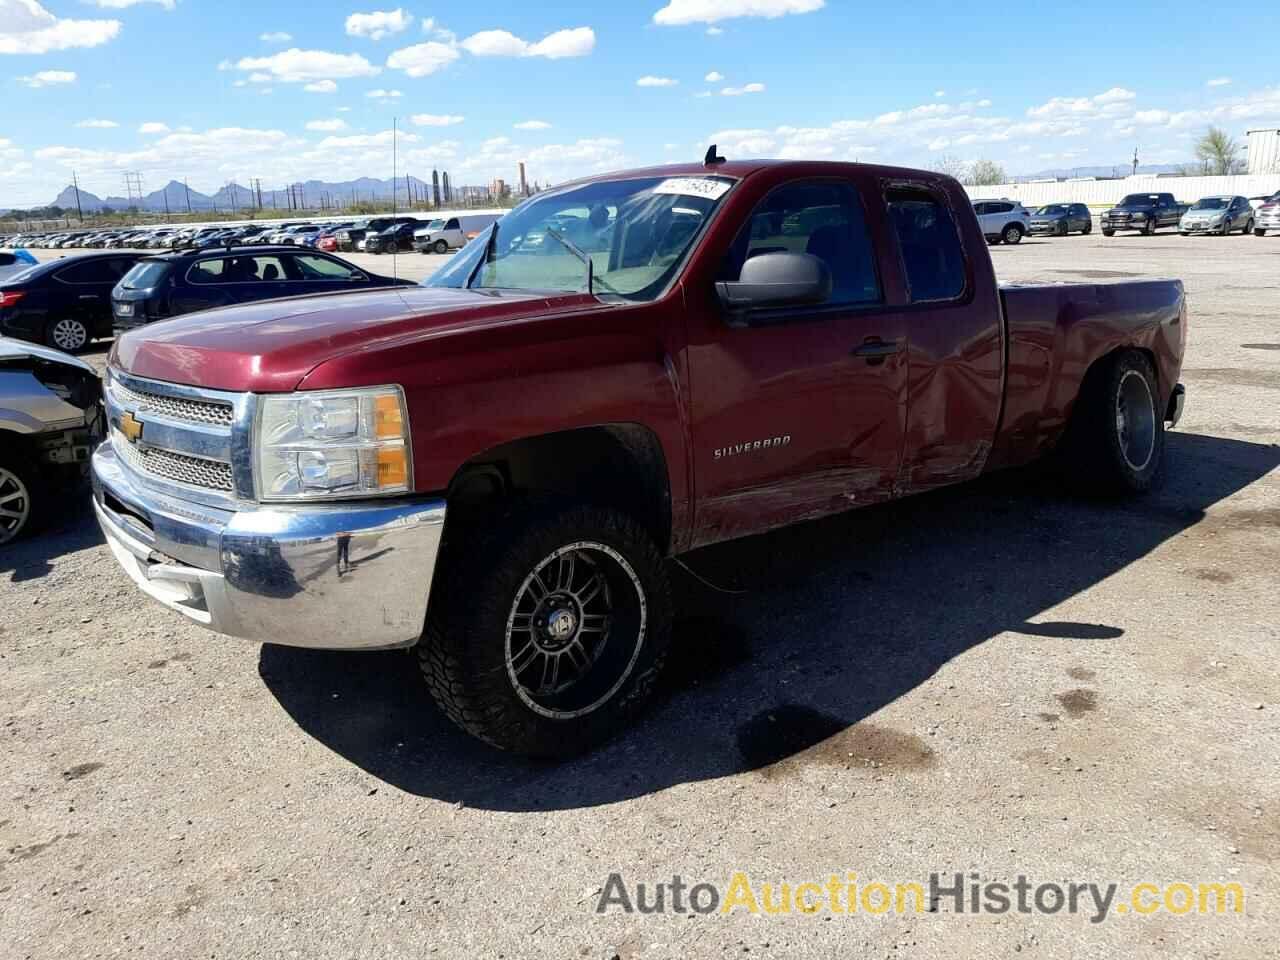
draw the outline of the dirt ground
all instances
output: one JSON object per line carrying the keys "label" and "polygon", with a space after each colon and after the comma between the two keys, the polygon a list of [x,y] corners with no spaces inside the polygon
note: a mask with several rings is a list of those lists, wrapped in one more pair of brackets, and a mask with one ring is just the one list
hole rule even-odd
{"label": "dirt ground", "polygon": [[[1168,275],[1186,280],[1191,312],[1186,417],[1168,441],[1167,482],[1153,495],[1105,504],[1071,497],[1044,471],[1026,471],[693,554],[685,561],[721,593],[676,569],[680,602],[674,661],[653,711],[631,732],[585,759],[554,767],[501,756],[454,730],[429,702],[405,653],[343,654],[251,645],[206,633],[140,596],[117,568],[81,499],[48,534],[0,552],[0,955],[7,957],[725,957],[1275,957],[1280,939],[1280,470],[1280,238],[1101,237],[1096,234],[992,249],[1001,279],[1071,282]],[[860,882],[926,882],[932,872],[1008,882],[1239,882],[1247,895],[1241,915],[1066,915],[958,912],[949,900],[926,913],[763,916],[595,912],[605,881],[715,883],[723,894],[737,869],[759,884],[858,876]],[[440,258],[402,257],[425,274]]]}

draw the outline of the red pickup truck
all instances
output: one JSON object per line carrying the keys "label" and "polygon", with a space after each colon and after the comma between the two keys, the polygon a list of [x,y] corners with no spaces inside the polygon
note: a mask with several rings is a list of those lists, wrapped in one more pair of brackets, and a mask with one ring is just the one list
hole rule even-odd
{"label": "red pickup truck", "polygon": [[957,182],[939,174],[880,166],[803,162],[725,162],[710,155],[706,163],[641,170],[584,180],[533,197],[483,233],[421,287],[279,300],[206,311],[126,334],[111,351],[106,392],[111,437],[94,454],[94,505],[114,555],[143,591],[210,629],[256,641],[341,649],[414,647],[431,694],[453,721],[495,746],[541,756],[571,756],[616,731],[642,707],[668,651],[672,605],[664,559],[696,547],[956,483],[1062,450],[1064,466],[1092,488],[1121,493],[1146,491],[1162,472],[1165,424],[1179,419],[1185,394],[1178,382],[1188,322],[1180,281],[999,287],[974,210]]}

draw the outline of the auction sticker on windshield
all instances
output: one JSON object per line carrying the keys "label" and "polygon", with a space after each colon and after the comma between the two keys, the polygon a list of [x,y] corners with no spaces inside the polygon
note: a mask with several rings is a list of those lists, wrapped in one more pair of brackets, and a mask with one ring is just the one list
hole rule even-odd
{"label": "auction sticker on windshield", "polygon": [[654,187],[652,193],[657,194],[665,194],[701,197],[713,200],[718,199],[731,188],[732,183],[728,181],[710,178],[682,177],[667,179]]}

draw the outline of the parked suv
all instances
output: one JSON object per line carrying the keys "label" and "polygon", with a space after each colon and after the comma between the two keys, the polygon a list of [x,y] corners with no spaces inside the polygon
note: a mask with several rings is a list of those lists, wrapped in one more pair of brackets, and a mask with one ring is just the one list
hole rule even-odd
{"label": "parked suv", "polygon": [[47,345],[69,352],[83,349],[93,338],[110,336],[112,329],[111,290],[140,258],[141,254],[113,252],[86,255],[39,264],[0,282],[0,334]]}
{"label": "parked suv", "polygon": [[1238,228],[1245,236],[1253,231],[1255,222],[1254,210],[1246,197],[1226,195],[1206,197],[1199,200],[1183,215],[1179,223],[1179,231],[1184,237],[1194,234],[1215,233],[1225,236]]}
{"label": "parked suv", "polygon": [[976,201],[973,206],[983,232],[989,243],[996,244],[1000,243],[1017,244],[1030,230],[1031,215],[1020,202],[1006,199]]}
{"label": "parked suv", "polygon": [[421,226],[421,221],[415,220],[394,223],[379,233],[366,233],[364,252],[371,254],[383,253],[394,254],[412,249],[414,238],[414,231]]}
{"label": "parked suv", "polygon": [[215,307],[307,294],[371,289],[400,285],[413,285],[413,281],[399,280],[370,273],[327,253],[288,247],[241,246],[197,251],[184,251],[142,259],[119,283],[111,294],[115,330],[119,333],[157,320]]}
{"label": "parked suv", "polygon": [[1059,203],[1041,206],[1030,219],[1030,232],[1034,235],[1043,234],[1061,236],[1067,236],[1070,232],[1077,231],[1086,235],[1092,232],[1092,216],[1087,205],[1080,203]]}
{"label": "parked suv", "polygon": [[452,249],[460,249],[479,232],[498,220],[500,216],[492,214],[478,214],[436,219],[415,230],[413,247],[424,254],[430,252],[443,254]]}

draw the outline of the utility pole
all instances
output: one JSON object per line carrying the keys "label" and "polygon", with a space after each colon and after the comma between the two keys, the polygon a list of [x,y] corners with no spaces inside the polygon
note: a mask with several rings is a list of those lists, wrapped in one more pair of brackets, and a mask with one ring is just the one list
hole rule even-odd
{"label": "utility pole", "polygon": [[1132,161],[1132,175],[1136,176],[1139,164],[1138,148],[1135,145]]}
{"label": "utility pole", "polygon": [[188,181],[184,177],[184,189],[186,202],[186,206],[188,214],[192,212],[189,187]]}
{"label": "utility pole", "polygon": [[76,200],[78,216],[81,223],[83,222],[83,217],[80,194],[78,186],[78,180],[76,172],[73,170],[73,184]]}

